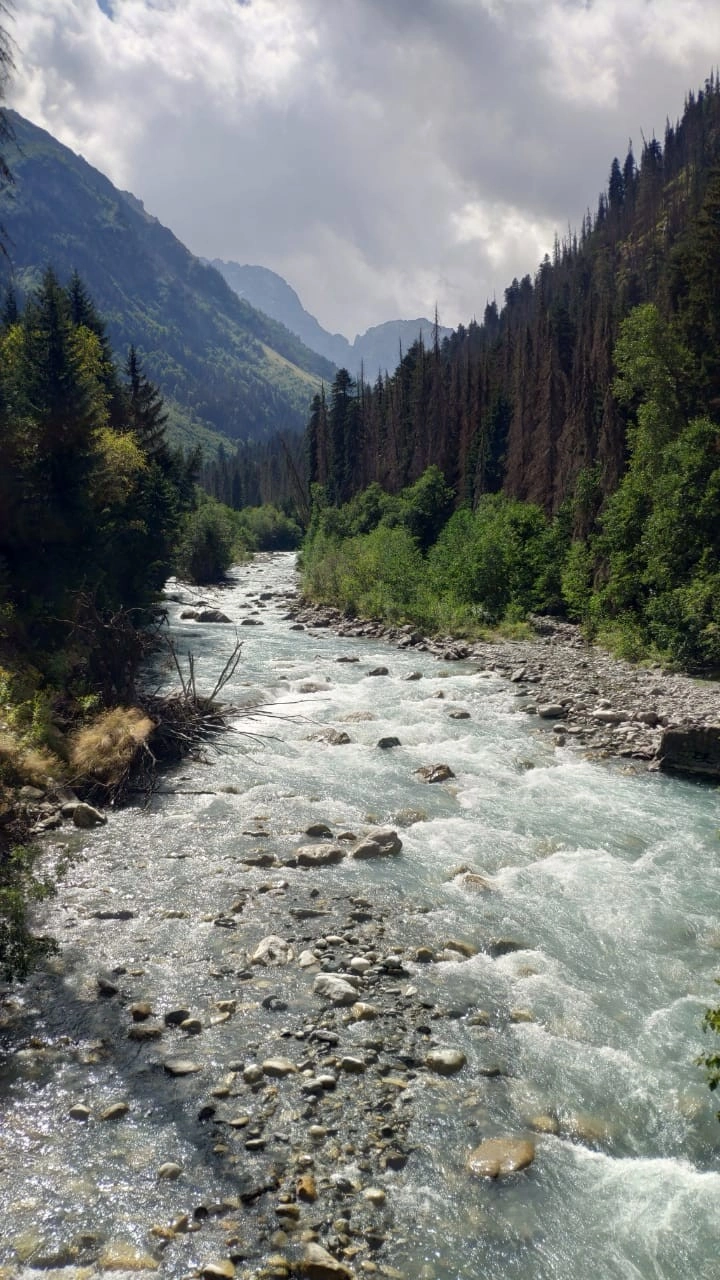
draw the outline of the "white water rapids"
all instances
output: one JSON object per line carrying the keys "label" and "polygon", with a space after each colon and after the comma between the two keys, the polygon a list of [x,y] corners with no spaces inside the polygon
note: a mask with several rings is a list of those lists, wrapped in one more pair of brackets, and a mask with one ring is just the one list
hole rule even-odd
{"label": "white water rapids", "polygon": [[[0,1038],[0,1278],[41,1275],[73,1275],[62,1247],[85,1232],[146,1249],[151,1225],[224,1193],[223,1177],[193,1140],[183,1108],[165,1108],[152,1087],[148,1047],[136,1047],[132,1063],[97,1046],[108,1037],[109,1002],[98,1001],[94,978],[122,966],[131,997],[199,1007],[217,995],[228,938],[212,922],[240,888],[275,873],[242,871],[238,858],[259,843],[245,833],[265,829],[274,853],[291,854],[311,821],[360,832],[375,824],[394,826],[403,836],[402,855],[377,862],[344,861],[323,871],[323,892],[383,902],[414,946],[461,938],[480,948],[470,960],[412,967],[411,982],[449,1013],[441,1040],[465,1051],[468,1063],[448,1091],[412,1082],[412,1153],[405,1167],[384,1180],[394,1222],[386,1250],[375,1260],[413,1280],[576,1280],[713,1280],[720,1275],[720,1123],[695,1057],[712,1045],[701,1033],[702,1012],[717,999],[720,968],[720,818],[716,788],[588,761],[518,709],[514,686],[467,663],[447,663],[372,641],[292,630],[281,593],[294,585],[292,555],[275,555],[239,569],[218,603],[238,623],[254,609],[264,625],[242,629],[243,659],[227,698],[263,702],[263,719],[239,723],[209,764],[187,763],[161,784],[172,795],[113,814],[101,832],[57,836],[76,856],[46,919],[62,950],[45,972],[9,993]],[[463,1170],[468,1151],[486,1135],[527,1133],[535,1116],[554,1116],[559,1132],[537,1135],[534,1165],[506,1182],[478,1182]],[[180,605],[170,605],[171,626],[181,649],[191,647],[209,685],[226,656],[232,628],[179,621]],[[188,1276],[219,1250],[200,1231],[182,1251],[170,1246],[159,1262],[162,1277]],[[218,1064],[243,1054],[241,1023],[204,1032],[190,1047]],[[134,1098],[129,1122],[82,1125],[66,1119],[79,1097],[96,1109],[120,1096]],[[491,892],[471,894],[451,872],[463,864],[489,878]],[[183,1190],[155,1178],[157,1165],[172,1158],[188,1170]],[[456,775],[450,783],[427,785],[414,770],[443,761]],[[327,726],[348,732],[351,743],[334,747],[311,737]],[[134,911],[130,920],[100,920],[93,913],[109,905]],[[285,979],[291,1000],[305,998],[296,970]],[[488,1010],[490,1030],[469,1024],[468,1010]],[[503,955],[482,949],[494,938],[516,945]],[[377,741],[396,735],[401,746],[379,751]],[[382,663],[388,676],[367,675]]]}

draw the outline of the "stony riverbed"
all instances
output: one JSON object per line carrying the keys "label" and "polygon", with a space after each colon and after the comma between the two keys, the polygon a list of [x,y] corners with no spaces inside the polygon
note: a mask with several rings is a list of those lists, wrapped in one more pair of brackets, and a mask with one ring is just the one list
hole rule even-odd
{"label": "stony riverbed", "polygon": [[[693,1062],[719,948],[715,802],[713,790],[646,774],[664,726],[718,721],[718,687],[614,663],[557,623],[535,643],[465,646],[346,621],[297,601],[286,558],[269,558],[238,572],[236,586],[207,600],[247,630],[245,676],[234,696],[275,709],[275,720],[250,722],[265,742],[229,733],[227,751],[169,774],[151,806],[114,813],[93,831],[75,828],[69,797],[26,797],[38,821],[49,825],[48,854],[71,859],[65,885],[45,916],[61,951],[26,986],[7,991],[0,1006],[4,1125],[0,1160],[1,1280],[88,1280],[99,1274],[263,1278],[299,1274],[320,1280],[379,1275],[395,1280],[573,1280],[586,1261],[590,1274],[660,1280],[715,1276],[714,1223],[720,1172],[712,1101]],[[182,637],[213,655],[225,623],[172,620]],[[621,755],[637,777],[584,758]]]}

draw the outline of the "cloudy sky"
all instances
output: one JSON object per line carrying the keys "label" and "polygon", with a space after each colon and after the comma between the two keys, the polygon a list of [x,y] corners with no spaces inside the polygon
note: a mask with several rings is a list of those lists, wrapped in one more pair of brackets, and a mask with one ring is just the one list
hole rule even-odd
{"label": "cloudy sky", "polygon": [[10,102],[137,196],[197,254],[265,265],[284,275],[324,326],[349,335],[390,318],[431,315],[436,301],[442,323],[453,325],[482,313],[487,298],[501,297],[512,276],[534,271],[553,240],[595,206],[615,153],[623,160],[630,137],[639,156],[643,142],[681,114],[686,90],[700,86],[720,57],[719,0],[16,0],[10,30],[16,45],[17,71]]}

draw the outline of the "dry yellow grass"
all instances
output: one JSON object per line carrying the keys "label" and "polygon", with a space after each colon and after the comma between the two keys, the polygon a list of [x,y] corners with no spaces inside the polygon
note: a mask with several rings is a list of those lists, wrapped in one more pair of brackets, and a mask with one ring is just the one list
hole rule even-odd
{"label": "dry yellow grass", "polygon": [[45,786],[50,778],[58,780],[63,777],[65,767],[59,757],[45,748],[27,747],[9,731],[2,731],[0,735],[0,777],[13,786],[28,784],[40,787]]}
{"label": "dry yellow grass", "polygon": [[76,778],[91,778],[111,786],[120,782],[139,749],[145,745],[154,727],[153,721],[139,708],[116,708],[105,712],[75,734],[70,745],[70,763]]}

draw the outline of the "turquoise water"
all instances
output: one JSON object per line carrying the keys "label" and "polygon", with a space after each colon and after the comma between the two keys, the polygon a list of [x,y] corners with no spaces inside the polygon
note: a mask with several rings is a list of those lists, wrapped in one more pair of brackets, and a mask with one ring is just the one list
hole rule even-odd
{"label": "turquoise water", "polygon": [[[3,1137],[0,1152],[0,1208],[4,1229],[0,1262],[32,1276],[32,1232],[45,1248],[87,1229],[143,1247],[150,1222],[167,1219],[177,1206],[177,1191],[158,1183],[152,1172],[161,1160],[181,1158],[192,1172],[195,1196],[221,1195],[220,1176],[188,1134],[186,1114],[157,1106],[144,1048],[131,1061],[93,1047],[93,1034],[107,1036],[107,1006],[97,1007],[95,975],[121,965],[163,1000],[207,1004],[215,991],[207,969],[229,944],[211,924],[242,880],[237,858],[253,841],[245,832],[266,828],[274,853],[291,853],[311,820],[357,831],[379,822],[402,830],[403,855],[380,864],[345,862],[325,872],[327,894],[363,894],[386,903],[411,944],[460,938],[482,949],[492,939],[510,939],[515,950],[413,969],[411,982],[437,1004],[489,1012],[489,1031],[460,1016],[451,1022],[451,1043],[465,1050],[469,1064],[450,1086],[418,1077],[411,1085],[413,1155],[403,1171],[389,1175],[395,1232],[383,1258],[411,1279],[620,1277],[709,1280],[719,1274],[720,1124],[695,1059],[707,1046],[700,1025],[720,970],[720,819],[716,789],[585,760],[517,710],[513,687],[467,663],[447,663],[373,642],[291,630],[280,593],[293,585],[293,557],[279,554],[238,570],[220,605],[236,623],[254,609],[263,626],[242,628],[243,658],[231,697],[264,709],[254,721],[243,716],[207,761],[186,764],[162,786],[175,793],[114,815],[100,833],[58,837],[76,857],[47,922],[62,944],[55,971],[10,994],[13,1026],[4,1033]],[[486,1135],[527,1132],[538,1117],[550,1117],[557,1131],[538,1136],[533,1168],[503,1185],[473,1182],[463,1170],[468,1150]],[[230,628],[179,622],[180,605],[170,604],[171,623],[181,649],[190,645],[209,684],[228,651]],[[90,1091],[95,1107],[133,1088],[142,1102],[124,1127],[67,1125],[67,1107]],[[179,1277],[204,1261],[200,1241],[192,1258],[165,1255],[160,1274]],[[220,1067],[230,1033],[220,1026],[203,1035],[203,1049]],[[436,761],[451,765],[455,779],[429,787],[413,771]],[[488,878],[490,891],[473,894],[453,872],[464,865]],[[99,921],[92,913],[108,906],[136,911],[129,921]],[[316,739],[327,726],[347,731],[352,742],[336,747]],[[291,997],[305,998],[302,973],[285,977]],[[392,751],[377,750],[378,739],[393,733],[402,743]],[[489,1058],[503,1067],[499,1078],[482,1074]],[[23,1238],[30,1255],[25,1272],[19,1260]],[[387,677],[367,676],[380,663],[390,669]],[[242,1028],[233,1023],[236,1049],[242,1050]],[[450,719],[452,709],[469,711],[470,719]]]}

